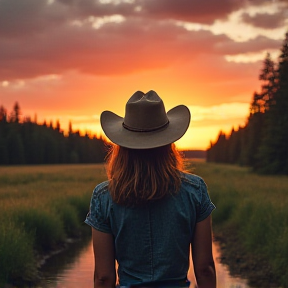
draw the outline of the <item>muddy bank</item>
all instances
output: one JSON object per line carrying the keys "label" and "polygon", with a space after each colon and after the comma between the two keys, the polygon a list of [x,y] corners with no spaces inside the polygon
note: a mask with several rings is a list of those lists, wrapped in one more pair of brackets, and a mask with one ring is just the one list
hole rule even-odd
{"label": "muddy bank", "polygon": [[273,274],[271,265],[269,263],[264,257],[249,252],[245,249],[243,245],[237,229],[229,227],[220,231],[219,232],[217,228],[214,235],[214,240],[218,243],[221,251],[221,255],[220,262],[224,264],[229,266],[230,274],[236,277],[240,277],[248,280],[249,286],[257,288],[279,288],[281,287],[278,281],[277,282],[277,277]]}

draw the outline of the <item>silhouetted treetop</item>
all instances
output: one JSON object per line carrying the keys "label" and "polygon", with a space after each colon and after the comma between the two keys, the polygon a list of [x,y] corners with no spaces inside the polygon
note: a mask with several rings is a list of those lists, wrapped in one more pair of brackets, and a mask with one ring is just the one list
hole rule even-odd
{"label": "silhouetted treetop", "polygon": [[72,123],[69,124],[70,134],[66,137],[61,129],[59,120],[57,120],[54,128],[51,120],[48,127],[45,120],[41,125],[31,121],[31,117],[27,116],[21,118],[21,110],[19,104],[16,102],[10,115],[7,120],[7,111],[1,104],[0,109],[0,165],[29,164],[71,163],[96,163],[103,162],[106,154],[105,147],[105,141],[101,138],[97,138],[96,136],[88,137],[88,134],[81,136],[79,131],[72,132]]}

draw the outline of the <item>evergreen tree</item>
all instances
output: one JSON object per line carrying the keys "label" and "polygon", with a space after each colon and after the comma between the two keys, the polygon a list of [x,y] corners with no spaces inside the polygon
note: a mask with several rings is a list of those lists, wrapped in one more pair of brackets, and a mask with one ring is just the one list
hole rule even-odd
{"label": "evergreen tree", "polygon": [[225,133],[224,134],[221,130],[215,143],[211,143],[211,144],[210,148],[207,151],[207,160],[208,162],[212,162],[227,163],[227,141]]}
{"label": "evergreen tree", "polygon": [[56,121],[56,126],[55,130],[58,130],[56,131],[61,132],[61,128],[59,120]]}
{"label": "evergreen tree", "polygon": [[0,133],[0,164],[8,165],[9,163],[9,157],[7,148],[7,144],[6,144],[4,139],[2,137]]}
{"label": "evergreen tree", "polygon": [[7,138],[7,149],[9,160],[9,164],[24,164],[26,163],[25,159],[25,155],[23,142],[18,130],[17,127],[12,127],[12,128]]}
{"label": "evergreen tree", "polygon": [[13,110],[10,116],[10,122],[17,123],[21,122],[20,121],[21,110],[19,105],[18,102],[16,102],[13,107]]}
{"label": "evergreen tree", "polygon": [[234,164],[239,163],[239,158],[240,154],[239,153],[241,146],[240,132],[238,131],[240,130],[236,131],[233,128],[228,139],[227,140],[227,162],[231,164]]}
{"label": "evergreen tree", "polygon": [[257,156],[258,162],[258,171],[265,173],[271,173],[288,174],[288,112],[287,114],[288,108],[288,33],[287,33],[281,50],[281,54],[279,58],[278,71],[277,70],[278,78],[277,88],[274,92],[274,96],[273,101],[269,108],[269,110],[266,114],[265,119],[265,127],[263,135],[263,140]]}
{"label": "evergreen tree", "polygon": [[[274,103],[275,92],[277,91],[277,72],[275,69],[275,65],[272,59],[271,58],[269,53],[267,53],[267,55],[264,61],[264,66],[259,76],[259,80],[263,81],[263,83],[261,87],[261,93],[259,94],[256,93],[258,97],[256,99],[258,106],[261,109],[257,112],[261,112],[264,113],[269,110],[270,106]],[[252,106],[253,108],[253,104],[252,102]]]}
{"label": "evergreen tree", "polygon": [[73,134],[72,124],[70,120],[69,122],[68,133],[69,136]]}
{"label": "evergreen tree", "polygon": [[0,123],[3,122],[1,123],[6,122],[7,122],[7,111],[1,104],[0,109]]}
{"label": "evergreen tree", "polygon": [[6,139],[7,131],[7,110],[1,104],[0,109],[0,164],[5,164],[5,165],[9,164],[9,159],[8,155]]}
{"label": "evergreen tree", "polygon": [[247,158],[246,165],[251,166],[255,171],[257,168],[257,155],[262,142],[263,134],[263,130],[265,122],[265,117],[266,113],[257,112],[259,113],[250,114],[249,118],[248,119],[248,123],[246,128],[247,130],[246,156]]}
{"label": "evergreen tree", "polygon": [[269,110],[270,105],[273,104],[275,92],[277,91],[277,72],[275,69],[275,65],[272,59],[271,58],[269,53],[267,53],[267,55],[264,61],[264,66],[259,76],[259,81],[260,79],[263,83],[261,87],[261,92],[259,93],[255,92],[253,96],[253,99],[251,104],[250,111],[252,114],[260,112],[260,113],[264,113]]}

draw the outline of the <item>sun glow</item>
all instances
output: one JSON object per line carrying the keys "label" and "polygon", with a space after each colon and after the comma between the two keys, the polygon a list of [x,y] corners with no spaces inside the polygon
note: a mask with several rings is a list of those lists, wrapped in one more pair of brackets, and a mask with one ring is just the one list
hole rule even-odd
{"label": "sun glow", "polygon": [[[236,128],[240,125],[244,125],[249,113],[249,103],[233,102],[235,103],[224,103],[219,105],[207,106],[188,106],[191,113],[191,122],[186,134],[181,139],[176,142],[176,144],[179,149],[207,149],[210,142],[215,140],[220,130],[224,132],[229,133],[233,127]],[[51,115],[50,119],[55,119],[51,121],[55,124],[57,119],[58,119],[65,134],[68,132],[69,123],[71,122],[73,132],[79,131],[81,135],[87,134],[90,136],[105,137],[100,124],[100,114],[88,115],[75,115],[71,114],[59,117]],[[43,121],[43,118],[38,121]]]}

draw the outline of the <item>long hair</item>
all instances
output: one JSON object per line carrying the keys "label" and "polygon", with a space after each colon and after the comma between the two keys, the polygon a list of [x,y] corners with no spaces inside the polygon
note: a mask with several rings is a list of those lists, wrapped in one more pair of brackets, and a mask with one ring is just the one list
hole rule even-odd
{"label": "long hair", "polygon": [[181,184],[181,179],[180,172],[183,171],[183,160],[174,143],[164,146],[151,149],[129,149],[113,144],[108,154],[107,161],[107,173],[109,181],[109,188],[113,201],[119,204],[127,206],[135,206],[147,203],[147,202],[161,199],[167,195],[177,193]]}

